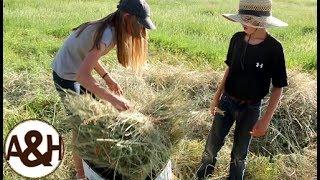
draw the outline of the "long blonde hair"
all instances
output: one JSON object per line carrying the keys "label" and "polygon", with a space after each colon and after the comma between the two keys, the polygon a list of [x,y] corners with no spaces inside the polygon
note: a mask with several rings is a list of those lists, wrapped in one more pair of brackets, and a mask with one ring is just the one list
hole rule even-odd
{"label": "long blonde hair", "polygon": [[136,16],[129,14],[125,20],[124,12],[117,10],[116,12],[112,13],[105,17],[96,21],[92,21],[84,23],[73,29],[74,31],[79,29],[79,30],[76,36],[77,38],[87,26],[94,24],[97,24],[97,28],[94,37],[94,43],[92,49],[96,48],[100,50],[100,44],[103,33],[106,28],[110,26],[114,26],[116,33],[116,37],[117,55],[118,61],[122,66],[126,67],[130,67],[135,70],[139,70],[145,62],[147,58],[148,46],[148,37],[146,29],[138,23]]}

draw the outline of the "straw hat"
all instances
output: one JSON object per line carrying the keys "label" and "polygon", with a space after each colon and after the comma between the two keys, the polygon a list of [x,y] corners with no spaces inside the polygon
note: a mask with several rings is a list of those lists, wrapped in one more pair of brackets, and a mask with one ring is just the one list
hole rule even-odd
{"label": "straw hat", "polygon": [[271,15],[271,7],[272,1],[270,0],[240,0],[239,5],[239,9],[237,14],[222,14],[222,16],[234,22],[238,22],[245,25],[256,28],[282,27],[287,26],[288,26],[288,24],[276,18]]}

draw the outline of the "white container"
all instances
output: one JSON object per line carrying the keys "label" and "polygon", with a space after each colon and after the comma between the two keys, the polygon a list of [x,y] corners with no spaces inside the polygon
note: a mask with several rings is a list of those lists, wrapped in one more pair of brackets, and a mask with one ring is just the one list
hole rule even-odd
{"label": "white container", "polygon": [[90,180],[105,180],[101,177],[100,176],[100,175],[93,170],[84,160],[82,160],[83,164],[83,165],[85,176],[86,177]]}
{"label": "white container", "polygon": [[[86,177],[90,180],[107,180],[102,177],[96,172],[83,160],[82,159],[84,171]],[[171,160],[169,160],[165,168],[164,169],[155,180],[171,180],[173,179],[172,166]]]}

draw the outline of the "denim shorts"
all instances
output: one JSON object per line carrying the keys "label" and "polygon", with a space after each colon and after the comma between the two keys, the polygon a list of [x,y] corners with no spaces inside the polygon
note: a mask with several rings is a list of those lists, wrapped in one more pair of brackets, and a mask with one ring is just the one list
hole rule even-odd
{"label": "denim shorts", "polygon": [[93,98],[96,98],[94,94],[89,91],[81,85],[77,81],[67,80],[60,77],[58,75],[54,70],[52,75],[55,87],[62,99],[64,99],[68,90],[71,91],[72,91],[79,95],[88,93],[92,95]]}

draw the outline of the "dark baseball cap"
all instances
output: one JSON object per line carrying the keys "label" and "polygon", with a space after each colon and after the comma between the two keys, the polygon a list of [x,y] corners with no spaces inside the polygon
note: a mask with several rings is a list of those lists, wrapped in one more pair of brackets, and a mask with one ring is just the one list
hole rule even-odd
{"label": "dark baseball cap", "polygon": [[133,15],[135,15],[137,18],[139,23],[143,25],[145,28],[150,29],[156,29],[155,25],[153,23],[150,18],[150,8],[146,1],[144,0],[120,0],[119,5],[117,6],[119,10],[121,10]]}

